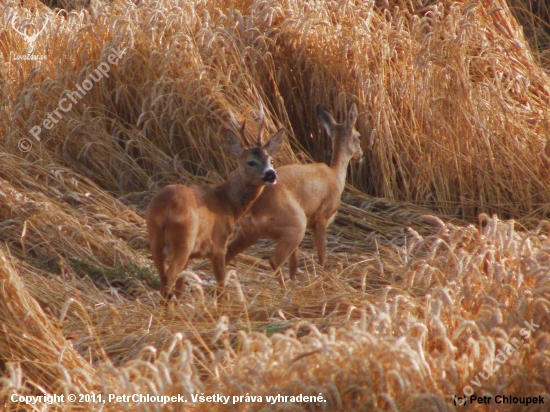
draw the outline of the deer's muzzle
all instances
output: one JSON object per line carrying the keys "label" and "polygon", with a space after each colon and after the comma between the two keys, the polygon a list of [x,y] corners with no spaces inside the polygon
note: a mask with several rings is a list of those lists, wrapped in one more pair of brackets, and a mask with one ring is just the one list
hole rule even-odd
{"label": "deer's muzzle", "polygon": [[276,172],[274,169],[270,169],[266,171],[263,178],[261,179],[267,184],[275,184],[276,182],[277,177],[278,177]]}

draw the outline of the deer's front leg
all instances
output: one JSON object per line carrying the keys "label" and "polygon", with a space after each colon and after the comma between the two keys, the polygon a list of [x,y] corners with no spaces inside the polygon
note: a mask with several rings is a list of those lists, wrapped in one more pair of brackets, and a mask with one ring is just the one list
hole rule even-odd
{"label": "deer's front leg", "polygon": [[225,260],[225,248],[222,248],[219,252],[215,252],[211,258],[211,262],[217,285],[216,286],[216,294],[219,299],[224,289],[225,279],[226,275]]}
{"label": "deer's front leg", "polygon": [[327,229],[328,221],[319,219],[316,223],[313,229],[313,233],[314,243],[317,251],[318,259],[319,263],[321,267],[325,268],[326,250],[326,241]]}

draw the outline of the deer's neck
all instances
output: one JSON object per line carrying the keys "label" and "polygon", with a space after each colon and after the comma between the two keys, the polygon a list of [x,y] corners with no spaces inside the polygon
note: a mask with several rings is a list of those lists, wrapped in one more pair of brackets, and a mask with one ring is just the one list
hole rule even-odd
{"label": "deer's neck", "polygon": [[330,168],[332,169],[335,175],[337,181],[340,194],[343,192],[345,185],[347,173],[348,166],[351,159],[350,155],[345,154],[343,150],[339,149],[333,151]]}
{"label": "deer's neck", "polygon": [[225,193],[235,221],[236,221],[245,214],[252,204],[258,197],[261,193],[265,185],[252,185],[248,182],[243,173],[237,170],[225,184],[223,184]]}

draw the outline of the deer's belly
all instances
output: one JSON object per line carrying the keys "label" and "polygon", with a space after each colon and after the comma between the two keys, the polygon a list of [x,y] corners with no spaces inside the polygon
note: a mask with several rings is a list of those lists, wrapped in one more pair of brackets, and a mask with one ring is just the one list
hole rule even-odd
{"label": "deer's belly", "polygon": [[212,254],[213,248],[213,243],[209,240],[204,240],[204,241],[196,243],[194,248],[190,256],[191,259],[198,258],[210,258]]}

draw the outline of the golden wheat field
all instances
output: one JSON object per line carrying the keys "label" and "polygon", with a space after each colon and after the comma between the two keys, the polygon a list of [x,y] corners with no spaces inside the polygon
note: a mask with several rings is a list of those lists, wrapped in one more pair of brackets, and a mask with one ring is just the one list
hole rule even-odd
{"label": "golden wheat field", "polygon": [[[547,3],[516,0],[349,0],[337,1],[257,0],[111,0],[5,1],[0,5],[0,410],[13,411],[525,411],[550,411],[550,95],[550,12]],[[318,102],[342,120],[350,103],[357,102],[364,163],[351,165],[338,216],[329,229],[327,266],[319,267],[310,233],[300,245],[298,279],[282,288],[268,265],[274,244],[263,239],[228,265],[227,298],[217,301],[210,261],[193,260],[185,273],[184,299],[163,307],[158,278],[149,250],[144,212],[153,195],[167,184],[209,185],[224,182],[236,167],[223,145],[223,130],[233,127],[229,112],[255,136],[260,107],[264,107],[267,133],[285,127],[288,137],[274,165],[330,161],[331,144],[314,117]]]}

